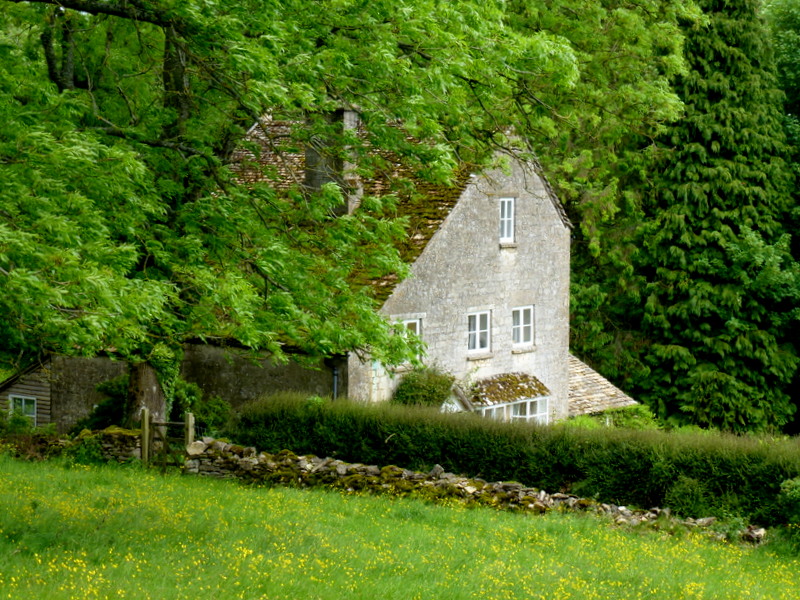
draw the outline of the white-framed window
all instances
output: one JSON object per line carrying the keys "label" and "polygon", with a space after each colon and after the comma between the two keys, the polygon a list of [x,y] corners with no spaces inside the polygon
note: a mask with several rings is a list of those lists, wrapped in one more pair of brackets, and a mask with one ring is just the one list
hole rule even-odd
{"label": "white-framed window", "polygon": [[9,395],[9,412],[14,413],[16,412],[23,415],[28,418],[33,426],[37,425],[36,413],[37,405],[36,398],[24,396],[13,395]]}
{"label": "white-framed window", "polygon": [[515,197],[499,198],[500,224],[499,238],[501,243],[513,243],[515,239]]}
{"label": "white-framed window", "polygon": [[532,346],[534,343],[534,306],[525,306],[512,309],[512,341],[515,346]]}
{"label": "white-framed window", "polygon": [[542,398],[526,399],[505,404],[482,408],[481,411],[482,416],[500,421],[517,420],[527,421],[545,425],[549,423],[549,404],[547,396]]}
{"label": "white-framed window", "polygon": [[422,334],[422,318],[414,318],[412,319],[406,319],[402,321],[403,326],[406,331],[415,335],[420,338]]}
{"label": "white-framed window", "polygon": [[472,313],[468,315],[468,350],[473,351],[488,351],[490,348],[490,326],[491,320],[489,311]]}

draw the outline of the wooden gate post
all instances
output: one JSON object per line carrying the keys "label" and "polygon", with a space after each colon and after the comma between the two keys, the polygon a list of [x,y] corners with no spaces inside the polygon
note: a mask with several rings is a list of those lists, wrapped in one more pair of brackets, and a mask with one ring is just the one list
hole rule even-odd
{"label": "wooden gate post", "polygon": [[144,466],[148,466],[151,458],[151,446],[150,423],[150,411],[144,406],[141,413],[141,458]]}
{"label": "wooden gate post", "polygon": [[193,413],[189,412],[185,413],[184,436],[185,447],[187,447],[194,442],[195,428],[195,421]]}

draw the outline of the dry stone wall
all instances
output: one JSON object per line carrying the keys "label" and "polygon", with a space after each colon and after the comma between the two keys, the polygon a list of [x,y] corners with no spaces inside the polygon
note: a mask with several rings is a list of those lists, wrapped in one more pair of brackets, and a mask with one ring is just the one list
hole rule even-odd
{"label": "dry stone wall", "polygon": [[[185,472],[210,477],[299,486],[325,486],[352,492],[367,492],[420,497],[434,500],[453,501],[472,506],[489,506],[539,514],[552,510],[592,512],[610,517],[616,525],[635,526],[659,522],[673,525],[678,524],[691,528],[709,528],[717,520],[713,517],[677,520],[670,515],[669,509],[656,508],[641,510],[600,502],[564,493],[549,493],[514,482],[491,482],[463,477],[447,472],[438,464],[427,473],[408,470],[393,465],[381,467],[307,455],[299,456],[287,450],[274,454],[259,452],[253,447],[245,447],[210,438],[204,438],[188,446]],[[760,528],[750,527],[740,533],[743,539],[756,542],[762,539],[766,531]]]}

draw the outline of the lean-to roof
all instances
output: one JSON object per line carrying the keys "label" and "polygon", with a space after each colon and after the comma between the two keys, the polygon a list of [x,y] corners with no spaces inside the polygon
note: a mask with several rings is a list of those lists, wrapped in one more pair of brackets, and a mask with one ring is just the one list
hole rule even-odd
{"label": "lean-to roof", "polygon": [[550,392],[546,386],[534,376],[524,373],[504,373],[480,380],[475,383],[472,389],[471,403],[473,407],[485,407],[509,403],[521,400],[549,396]]}
{"label": "lean-to roof", "polygon": [[574,416],[599,413],[611,409],[634,405],[638,403],[590,367],[572,355],[569,355],[569,415]]}

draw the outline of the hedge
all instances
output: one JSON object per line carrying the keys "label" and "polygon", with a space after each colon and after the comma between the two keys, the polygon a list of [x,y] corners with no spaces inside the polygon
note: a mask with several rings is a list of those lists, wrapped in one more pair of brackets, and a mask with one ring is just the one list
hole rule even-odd
{"label": "hedge", "polygon": [[684,516],[739,516],[763,525],[779,525],[784,519],[778,496],[783,481],[800,476],[800,440],[780,440],[699,433],[673,433],[606,428],[591,430],[565,427],[499,423],[470,414],[444,414],[432,409],[391,405],[368,406],[342,401],[321,403],[275,398],[255,402],[243,408],[230,432],[236,441],[272,453],[285,449],[301,454],[328,456],[351,462],[425,470],[437,463],[450,472],[491,481],[514,481],[551,492],[563,491],[620,505],[669,507]]}

